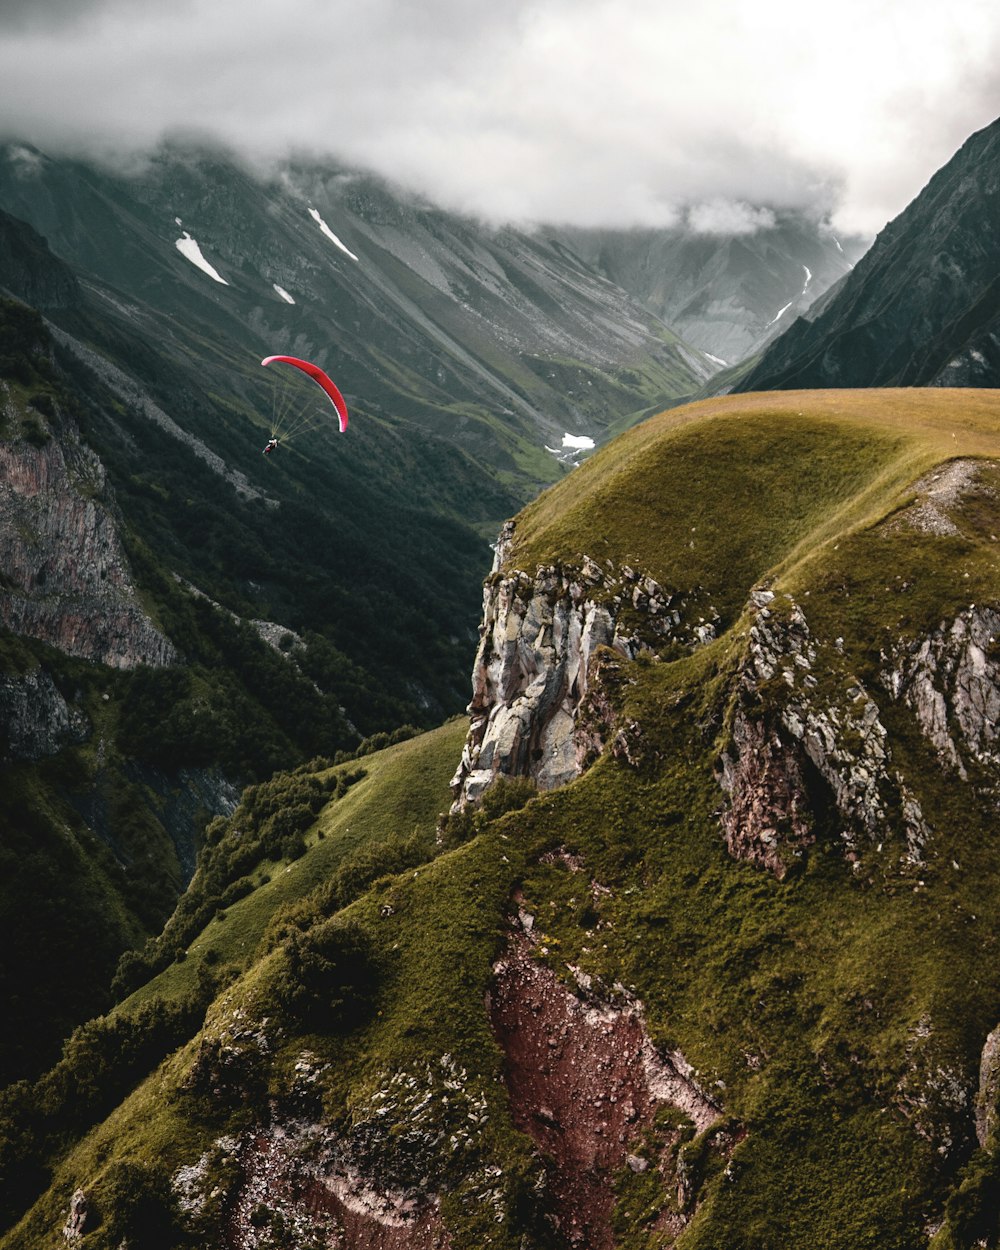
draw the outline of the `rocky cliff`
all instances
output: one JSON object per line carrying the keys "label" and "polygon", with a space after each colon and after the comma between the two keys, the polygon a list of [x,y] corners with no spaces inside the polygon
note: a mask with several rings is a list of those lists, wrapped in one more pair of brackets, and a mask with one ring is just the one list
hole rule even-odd
{"label": "rocky cliff", "polygon": [[[34,427],[30,440],[22,437],[0,442],[0,524],[6,534],[0,561],[0,622],[11,631],[49,643],[67,654],[126,670],[141,664],[164,665],[177,658],[173,646],[153,624],[139,600],[117,530],[116,521],[106,501],[106,478],[98,457],[83,444],[71,421],[54,413],[50,418],[28,409]],[[7,389],[3,419],[9,428],[21,420]]]}
{"label": "rocky cliff", "polygon": [[[508,521],[498,539],[492,576],[486,581],[479,644],[473,668],[469,735],[452,784],[458,809],[476,800],[497,777],[528,777],[542,790],[565,784],[580,774],[617,732],[604,688],[613,681],[613,665],[601,668],[597,661],[602,648],[631,660],[641,652],[665,648],[688,650],[714,639],[717,615],[705,595],[694,589],[684,593],[664,590],[653,578],[632,567],[585,558],[579,567],[541,566],[532,574],[505,568],[514,534],[514,524]],[[614,750],[627,750],[626,737],[614,738]]]}
{"label": "rocky cliff", "polygon": [[0,673],[0,759],[36,761],[54,755],[66,745],[85,741],[90,732],[90,722],[83,711],[69,705],[54,683],[50,674],[41,667],[24,673]]}

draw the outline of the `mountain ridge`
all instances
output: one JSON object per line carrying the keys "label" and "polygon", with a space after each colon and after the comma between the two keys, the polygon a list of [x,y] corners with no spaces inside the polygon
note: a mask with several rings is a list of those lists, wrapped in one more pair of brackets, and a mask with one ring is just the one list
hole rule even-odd
{"label": "mountain ridge", "polygon": [[742,390],[837,386],[995,386],[997,381],[997,273],[1000,261],[993,224],[1000,187],[1000,120],[973,135],[899,216],[889,223],[843,283],[771,346],[736,388]]}
{"label": "mountain ridge", "polygon": [[[163,1015],[161,1050],[129,1069],[135,1091],[108,1113],[101,1092],[63,1143],[35,1135],[21,1160],[54,1169],[54,1182],[0,1245],[25,1250],[67,1225],[85,1246],[112,1246],[155,1224],[168,1244],[259,1248],[288,1237],[351,1246],[722,1248],[765,1245],[957,1250],[995,1232],[995,1061],[988,1061],[1000,990],[988,952],[1000,939],[992,838],[1000,749],[988,709],[999,696],[1000,573],[996,553],[1000,391],[903,390],[739,395],[666,412],[613,443],[516,517],[486,592],[525,600],[493,638],[529,686],[572,685],[573,604],[605,612],[616,623],[593,653],[571,730],[588,736],[577,776],[541,790],[517,769],[447,816],[448,782],[468,727],[461,721],[352,761],[275,779],[244,796],[242,812],[213,826],[204,872],[233,863],[199,904],[211,918],[173,961],[94,1028],[87,1044],[112,1057],[140,1008]],[[677,631],[665,595],[698,590],[711,632]],[[301,808],[303,850],[274,854],[283,814]],[[198,988],[211,996],[179,1034],[166,1024]],[[498,698],[508,710],[524,706],[522,687],[499,681]],[[59,1080],[87,1061],[81,1038]],[[611,481],[623,506],[612,517],[602,501]],[[674,499],[663,494],[663,464],[674,463]],[[22,1123],[40,1111],[22,1089]],[[260,861],[239,859],[259,835]],[[55,1074],[42,1087],[59,1108]],[[719,454],[739,434],[741,454]]]}

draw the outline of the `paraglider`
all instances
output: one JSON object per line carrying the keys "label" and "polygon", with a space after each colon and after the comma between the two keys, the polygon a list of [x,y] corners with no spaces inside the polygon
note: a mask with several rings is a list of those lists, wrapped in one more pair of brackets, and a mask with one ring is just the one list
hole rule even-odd
{"label": "paraglider", "polygon": [[[343,396],[338,388],[323,369],[308,361],[290,355],[272,355],[263,359],[261,363],[264,367],[277,363],[288,365],[300,371],[315,382],[322,390],[331,402],[336,413],[340,433],[346,432],[348,424],[348,410]],[[305,418],[301,418],[292,429],[285,431],[275,429],[272,433],[272,438],[265,450],[264,454],[269,454],[277,445],[279,435],[285,442],[289,435],[302,429]],[[310,420],[310,427],[314,423]]]}

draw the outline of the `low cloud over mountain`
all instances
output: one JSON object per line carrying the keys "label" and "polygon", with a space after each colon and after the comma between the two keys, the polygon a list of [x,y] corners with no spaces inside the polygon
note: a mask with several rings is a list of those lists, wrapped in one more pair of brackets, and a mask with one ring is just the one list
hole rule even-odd
{"label": "low cloud over mountain", "polygon": [[1000,44],[1000,14],[988,3],[966,2],[944,31],[934,5],[890,3],[875,8],[852,0],[833,11],[772,0],[749,11],[730,0],[714,0],[685,11],[644,2],[622,7],[605,0],[461,4],[440,0],[413,10],[398,0],[268,3],[247,8],[230,0],[186,0],[170,8],[99,0],[75,6],[60,0],[16,1],[0,14],[0,112],[10,132],[42,143],[140,150],[176,130],[208,133],[261,158],[295,147],[330,154],[397,179],[446,206],[497,220],[564,222],[577,225],[673,225],[684,219],[711,232],[738,217],[752,225],[746,204],[833,212],[838,230],[873,234],[906,204],[967,135],[998,112],[994,67]]}

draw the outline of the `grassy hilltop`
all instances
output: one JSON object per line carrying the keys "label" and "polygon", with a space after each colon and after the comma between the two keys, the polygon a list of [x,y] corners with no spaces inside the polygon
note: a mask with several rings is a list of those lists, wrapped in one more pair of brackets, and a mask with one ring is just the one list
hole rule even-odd
{"label": "grassy hilltop", "polygon": [[[515,782],[489,790],[480,813],[442,820],[465,731],[463,721],[312,772],[305,768],[250,789],[233,817],[211,827],[198,873],[156,948],[132,967],[132,995],[70,1039],[61,1064],[38,1083],[6,1094],[0,1151],[8,1224],[2,1250],[56,1245],[75,1189],[88,1195],[80,1248],[326,1244],[319,1203],[273,1183],[247,1208],[248,1142],[296,1140],[304,1160],[345,1157],[387,1191],[440,1198],[433,1208],[455,1247],[561,1247],[558,1163],[537,1149],[505,1084],[511,1064],[484,1005],[518,910],[533,917],[531,959],[589,1006],[619,1010],[638,1001],[658,1054],[681,1053],[720,1115],[704,1130],[667,1105],[623,1143],[620,1166],[588,1177],[608,1198],[600,1245],[682,1250],[947,1249],[997,1243],[1000,1170],[994,1086],[979,1092],[982,1045],[1000,1022],[998,784],[989,749],[962,779],[903,700],[890,697],[885,671],[975,605],[1000,609],[1000,391],[894,390],[742,394],[669,411],[624,434],[519,514],[507,571],[551,564],[630,566],[715,609],[718,638],[700,649],[622,661],[610,698],[632,748],[607,752],[572,785],[543,795]],[[821,777],[804,772],[809,834],[782,877],[728,853],[721,828],[720,758],[733,755],[735,708],[777,732],[791,685],[778,676],[747,694],[746,675],[755,619],[747,596],[766,587],[775,623],[801,612],[810,630],[812,708],[849,708],[867,690],[887,730],[890,780],[907,803],[886,798],[877,836],[851,833]],[[421,1241],[404,1221],[385,1245],[431,1246],[440,1230]],[[916,849],[904,832],[917,804],[927,837]],[[984,673],[1000,659],[1000,639],[979,651]],[[237,1238],[233,1193],[254,1236]],[[197,1202],[176,1178],[196,1174]]]}

